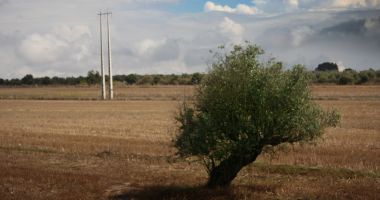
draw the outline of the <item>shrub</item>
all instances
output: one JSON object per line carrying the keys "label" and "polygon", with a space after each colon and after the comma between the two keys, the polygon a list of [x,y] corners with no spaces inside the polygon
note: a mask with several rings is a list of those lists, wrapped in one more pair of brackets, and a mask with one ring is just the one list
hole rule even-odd
{"label": "shrub", "polygon": [[128,74],[130,75],[126,76],[125,80],[127,83],[132,84],[136,83],[139,79],[139,77],[135,74]]}
{"label": "shrub", "polygon": [[174,74],[171,75],[170,83],[176,85],[177,85],[179,81],[177,80],[179,80],[179,76]]}
{"label": "shrub", "polygon": [[180,78],[178,81],[180,85],[190,85],[191,83],[191,79],[189,78]]}
{"label": "shrub", "polygon": [[316,81],[317,79],[316,75],[313,73],[311,73],[307,74],[309,75],[309,79],[313,81]]}
{"label": "shrub", "polygon": [[137,81],[137,84],[142,85],[153,85],[154,81],[154,78],[150,75],[145,75],[143,78]]}
{"label": "shrub", "polygon": [[155,83],[153,84],[158,84],[160,82],[161,78],[161,76],[154,76],[153,82]]}
{"label": "shrub", "polygon": [[363,82],[364,83],[369,81],[369,78],[367,74],[363,75],[361,78],[361,82]]}
{"label": "shrub", "polygon": [[47,85],[51,83],[51,81],[50,77],[46,76],[42,79],[42,84],[45,85]]}
{"label": "shrub", "polygon": [[368,77],[371,78],[376,78],[376,75],[374,71],[370,70],[367,72]]}
{"label": "shrub", "polygon": [[169,85],[170,83],[170,79],[164,78],[160,80],[160,84],[165,85]]}
{"label": "shrub", "polygon": [[327,76],[320,76],[318,80],[319,83],[327,83],[329,80]]}
{"label": "shrub", "polygon": [[380,70],[376,70],[378,71],[375,71],[376,77],[379,77],[380,79]]}
{"label": "shrub", "polygon": [[[90,85],[92,84],[101,83],[102,79],[102,78],[98,71],[94,72],[94,70],[90,70],[92,71],[88,71],[88,74],[86,78],[86,82]],[[54,82],[58,84],[64,84],[65,80],[60,79],[62,78],[57,77],[53,77],[52,83],[53,82]]]}
{"label": "shrub", "polygon": [[193,74],[191,78],[191,82],[194,84],[199,84],[201,82],[203,75],[198,72],[197,72]]}
{"label": "shrub", "polygon": [[354,78],[348,75],[342,75],[340,79],[339,80],[340,84],[345,84],[352,83],[354,80]]}

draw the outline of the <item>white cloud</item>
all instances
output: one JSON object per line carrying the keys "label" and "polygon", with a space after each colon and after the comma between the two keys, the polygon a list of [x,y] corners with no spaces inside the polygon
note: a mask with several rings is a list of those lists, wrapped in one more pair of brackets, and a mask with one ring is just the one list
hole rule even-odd
{"label": "white cloud", "polygon": [[224,21],[222,21],[219,25],[219,26],[221,33],[233,34],[239,36],[243,33],[244,29],[240,24],[236,23],[232,20],[227,17],[224,17]]}
{"label": "white cloud", "polygon": [[288,0],[288,3],[295,6],[298,6],[298,0]]}
{"label": "white cloud", "polygon": [[341,72],[345,70],[346,68],[343,66],[343,62],[342,61],[338,61],[337,63],[338,67],[338,70]]}
{"label": "white cloud", "polygon": [[69,42],[71,42],[77,39],[83,35],[86,34],[90,37],[92,36],[91,32],[88,26],[84,25],[80,25],[74,26],[72,30],[71,30],[69,26],[65,25],[64,25],[60,27],[56,27],[53,29],[53,33],[54,33],[65,39]]}
{"label": "white cloud", "polygon": [[214,11],[219,11],[228,12],[232,13],[230,12],[235,12],[236,10],[237,9],[233,9],[226,5],[224,7],[220,5],[216,5],[212,2],[208,1],[209,2],[206,2],[204,6],[204,10],[205,12]]}
{"label": "white cloud", "polygon": [[236,8],[236,13],[243,14],[250,14],[254,15],[255,14],[259,14],[263,12],[261,11],[256,7],[250,7],[244,4],[238,4]]}
{"label": "white cloud", "polygon": [[33,34],[26,37],[21,43],[18,49],[18,53],[25,59],[29,62],[34,63],[40,63],[56,61],[59,57],[65,53],[69,45],[64,41],[51,34],[40,35],[38,34]]}
{"label": "white cloud", "polygon": [[250,7],[244,4],[238,4],[236,8],[232,8],[226,5],[225,6],[217,5],[216,5],[212,2],[209,1],[205,3],[204,7],[204,11],[206,12],[215,11],[219,11],[232,13],[245,14],[253,14],[251,15],[263,13],[264,12],[260,11],[256,6]]}
{"label": "white cloud", "polygon": [[218,27],[221,33],[227,35],[234,44],[238,44],[242,42],[242,35],[244,30],[243,26],[235,22],[227,17],[224,17],[224,21],[221,22]]}
{"label": "white cloud", "polygon": [[298,0],[287,0],[286,2],[287,4],[286,11],[289,12],[293,11],[298,9]]}

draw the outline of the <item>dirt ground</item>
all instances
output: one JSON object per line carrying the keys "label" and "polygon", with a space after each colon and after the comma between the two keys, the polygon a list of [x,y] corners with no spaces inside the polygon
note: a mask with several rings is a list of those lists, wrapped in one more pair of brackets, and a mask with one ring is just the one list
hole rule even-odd
{"label": "dirt ground", "polygon": [[[184,89],[179,87],[155,88],[131,88],[123,88],[126,94],[133,90],[136,97],[145,95],[151,99],[105,101],[83,100],[40,100],[0,99],[0,199],[380,199],[380,101],[375,98],[380,88],[373,86],[360,87],[352,86],[317,87],[314,92],[329,97],[333,96],[340,100],[321,99],[317,102],[325,109],[333,107],[343,115],[342,128],[327,129],[324,142],[317,146],[295,147],[274,157],[261,155],[256,162],[242,170],[233,182],[233,186],[227,189],[209,190],[202,187],[207,180],[207,174],[203,167],[196,163],[188,163],[174,157],[175,149],[169,147],[175,130],[173,115],[180,98],[173,99],[173,94],[183,95]],[[36,93],[23,94],[24,88],[5,91],[0,87],[0,94],[22,95],[29,96]],[[74,90],[73,94],[80,98],[86,93],[84,89]],[[39,90],[40,94],[55,92],[49,87],[47,91]],[[340,98],[348,94],[353,94],[356,98]],[[64,92],[67,88],[57,88],[56,93]],[[151,94],[161,94],[162,99],[156,98]],[[92,87],[88,93],[93,94]]]}

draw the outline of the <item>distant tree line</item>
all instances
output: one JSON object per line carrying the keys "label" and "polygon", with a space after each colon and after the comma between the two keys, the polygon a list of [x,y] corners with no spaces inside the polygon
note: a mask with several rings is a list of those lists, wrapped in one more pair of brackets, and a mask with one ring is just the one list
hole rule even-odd
{"label": "distant tree line", "polygon": [[5,79],[5,80],[0,78],[0,85],[18,86],[23,85],[76,85],[81,83],[82,82],[86,82],[87,78],[82,76],[76,77],[59,77],[55,76],[51,78],[47,76],[43,77],[33,77],[33,75],[29,74],[28,74],[21,79],[16,78],[12,79]]}
{"label": "distant tree line", "polygon": [[369,82],[376,83],[380,83],[380,70],[375,71],[374,69],[370,68],[369,70],[365,70],[358,72],[350,68],[345,69],[343,72],[339,72],[338,64],[330,62],[325,62],[319,65],[314,71],[310,72],[310,77],[314,83],[334,83],[343,85],[350,84],[360,84]]}
{"label": "distant tree line", "polygon": [[[307,72],[313,83],[324,84],[328,84],[330,83],[342,85],[351,84],[380,84],[380,70],[375,70],[371,68],[368,70],[358,71],[348,68],[341,72],[338,71],[338,66],[334,63],[322,63],[313,71],[309,71]],[[204,75],[198,72],[191,74],[184,73],[180,75],[173,74],[167,75],[162,74],[144,75],[133,74],[125,75],[113,75],[113,82],[115,83],[133,85],[190,85],[199,84]],[[88,72],[86,77],[81,76],[77,77],[59,77],[55,76],[51,78],[47,76],[43,77],[34,77],[30,74],[25,75],[22,79],[15,78],[15,79],[0,79],[0,85],[16,86],[25,85],[85,85],[90,86],[96,84],[101,84],[101,74],[97,71],[92,70]],[[105,81],[109,82],[109,76],[105,75]]]}
{"label": "distant tree line", "polygon": [[341,72],[337,71],[339,70],[314,71],[310,71],[308,72],[313,83],[318,83],[322,84],[329,83],[333,83],[341,85],[354,84],[363,84],[367,83],[380,84],[380,70],[375,70],[371,68],[368,70],[364,70],[359,72],[350,68],[348,68]]}
{"label": "distant tree line", "polygon": [[[148,75],[128,74],[130,75],[113,75],[113,83],[118,83],[123,84],[134,85],[190,85],[199,84],[203,77],[203,74],[196,72],[197,73],[190,74],[184,73],[180,75],[173,74],[169,75],[160,74]],[[20,79],[16,78],[12,79],[0,79],[0,85],[10,86],[33,85],[87,85],[89,86],[97,84],[101,84],[101,74],[97,71],[92,70],[88,72],[86,77],[81,76],[77,77],[56,77],[58,76],[50,77],[47,76],[43,77],[35,77],[31,74],[26,75]],[[109,80],[109,76],[105,74],[105,81],[108,82]]]}

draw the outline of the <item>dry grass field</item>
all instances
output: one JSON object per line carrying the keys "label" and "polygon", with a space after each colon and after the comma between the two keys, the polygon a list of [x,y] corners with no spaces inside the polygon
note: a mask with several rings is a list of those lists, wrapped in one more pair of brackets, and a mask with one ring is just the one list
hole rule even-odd
{"label": "dry grass field", "polygon": [[[0,99],[12,99],[57,100],[101,100],[101,86],[99,85],[88,87],[76,87],[72,86],[62,87],[0,87]],[[194,86],[177,86],[173,85],[165,86],[136,86],[116,85],[114,88],[114,100],[180,100],[186,95],[192,94]],[[315,98],[318,100],[345,100],[343,99],[356,100],[360,99],[369,100],[380,100],[380,85],[317,85],[313,86]]]}
{"label": "dry grass field", "polygon": [[360,99],[369,100],[380,99],[380,86],[378,85],[315,85],[317,86],[313,86],[314,91],[313,93],[318,100],[338,100],[347,99],[356,100]]}
{"label": "dry grass field", "polygon": [[[0,88],[0,177],[0,199],[380,199],[380,100],[380,86],[315,86],[314,91],[320,105],[324,108],[334,107],[343,115],[342,128],[326,129],[325,140],[317,146],[295,147],[274,157],[267,155],[260,156],[256,162],[242,170],[233,182],[233,186],[227,189],[207,190],[201,186],[207,181],[206,171],[197,163],[190,164],[175,157],[170,144],[175,128],[172,116],[180,98],[192,92],[191,87],[179,87],[125,88],[115,88],[115,94],[121,95],[118,101],[92,101],[92,96],[98,100],[100,88]],[[55,99],[83,99],[81,100],[42,100],[45,98],[29,98],[35,94],[50,95],[62,94],[63,98]],[[74,93],[75,98],[66,98]],[[123,94],[126,100],[120,101]],[[5,99],[4,94],[12,96]],[[85,100],[87,94],[91,100]],[[24,98],[12,98],[16,96]]]}
{"label": "dry grass field", "polygon": [[[60,87],[0,87],[0,99],[24,99],[47,100],[102,100],[101,91],[101,86],[99,85],[89,87],[73,87],[75,86]],[[116,85],[114,88],[114,100],[174,100],[183,99],[184,96],[192,93],[194,86],[177,86],[173,85],[167,86],[124,86]],[[108,97],[108,89],[106,93]]]}

